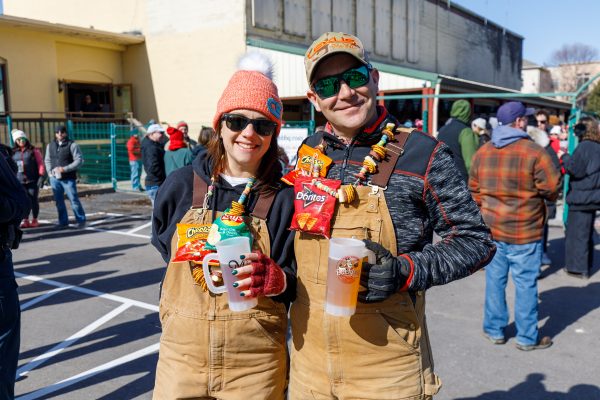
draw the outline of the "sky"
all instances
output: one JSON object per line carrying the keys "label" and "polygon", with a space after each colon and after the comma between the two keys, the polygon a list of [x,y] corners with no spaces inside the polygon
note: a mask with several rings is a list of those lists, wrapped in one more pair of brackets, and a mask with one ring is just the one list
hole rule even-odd
{"label": "sky", "polygon": [[549,62],[552,52],[564,44],[581,43],[594,47],[600,52],[600,0],[451,0],[452,3],[458,4],[523,37],[523,58],[541,65]]}

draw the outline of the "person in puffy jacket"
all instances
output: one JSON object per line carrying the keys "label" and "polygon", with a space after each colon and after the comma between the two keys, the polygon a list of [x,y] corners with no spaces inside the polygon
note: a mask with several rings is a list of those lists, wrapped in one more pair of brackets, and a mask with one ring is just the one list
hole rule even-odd
{"label": "person in puffy jacket", "polygon": [[600,208],[600,134],[598,130],[598,122],[590,117],[583,117],[575,127],[575,133],[580,141],[572,155],[563,152],[559,153],[565,169],[570,177],[566,201],[568,205],[568,214],[565,238],[565,270],[568,275],[585,279],[589,277],[593,263],[594,244],[593,239],[595,214]]}
{"label": "person in puffy jacket", "polygon": [[32,218],[30,221],[28,216],[22,220],[21,228],[39,227],[38,219],[39,211],[39,189],[43,186],[46,170],[40,150],[34,147],[29,141],[25,133],[22,130],[14,129],[11,134],[15,144],[13,148],[13,159],[18,167],[17,177],[23,186],[29,197],[32,206],[31,209]]}

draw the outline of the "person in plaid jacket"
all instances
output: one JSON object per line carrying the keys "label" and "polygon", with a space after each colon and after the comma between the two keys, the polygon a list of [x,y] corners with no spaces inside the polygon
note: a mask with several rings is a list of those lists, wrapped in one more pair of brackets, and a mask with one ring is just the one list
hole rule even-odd
{"label": "person in plaid jacket", "polygon": [[509,102],[498,108],[497,117],[500,125],[493,130],[491,141],[482,146],[474,156],[470,172],[469,188],[482,213],[485,222],[490,227],[497,251],[492,261],[486,268],[486,287],[483,328],[484,335],[494,344],[504,344],[506,340],[504,331],[509,319],[505,293],[509,270],[512,275],[516,292],[515,301],[516,347],[521,350],[532,350],[546,348],[553,344],[550,337],[540,337],[538,331],[538,299],[537,280],[541,267],[543,226],[546,218],[545,200],[555,200],[558,195],[558,184],[560,176],[546,151],[532,140],[526,132],[527,116],[534,112],[519,102]]}

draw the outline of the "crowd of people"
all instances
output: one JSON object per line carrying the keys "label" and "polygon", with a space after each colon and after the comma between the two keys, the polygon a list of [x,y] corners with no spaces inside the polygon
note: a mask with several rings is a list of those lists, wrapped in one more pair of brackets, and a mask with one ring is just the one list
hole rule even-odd
{"label": "crowd of people", "polygon": [[[485,267],[486,285],[482,333],[493,345],[505,344],[509,314],[505,294],[509,271],[515,284],[516,348],[525,352],[551,347],[553,339],[538,332],[538,280],[547,244],[548,220],[556,206],[564,173],[571,177],[566,202],[569,206],[565,269],[569,275],[587,279],[592,271],[594,217],[600,206],[600,135],[596,119],[583,117],[574,128],[580,144],[571,155],[567,150],[564,124],[543,110],[533,110],[514,100],[501,105],[494,118],[471,117],[471,103],[461,99],[452,104],[451,118],[435,138],[395,119],[377,100],[379,73],[370,62],[359,37],[328,31],[312,43],[304,57],[309,100],[328,122],[303,142],[312,158],[311,180],[289,186],[280,180],[285,166],[275,160],[282,158],[277,142],[282,125],[283,109],[269,59],[253,53],[245,57],[217,101],[212,127],[203,129],[196,144],[188,136],[188,125],[182,121],[174,127],[151,123],[140,141],[136,129],[127,143],[133,189],[146,191],[153,205],[152,242],[168,266],[161,286],[159,310],[162,329],[153,399],[193,398],[328,399],[432,399],[442,384],[435,371],[426,322],[425,295],[428,289],[467,277]],[[30,223],[26,207],[14,208],[0,223],[30,225],[37,219],[37,186],[48,170],[61,224],[66,222],[63,193],[67,192],[78,223],[85,223],[85,214],[77,197],[74,173],[83,161],[79,147],[59,128],[54,141],[48,145],[43,166],[40,153],[29,145],[24,131],[13,132],[15,174],[6,185],[21,181],[20,196],[33,204],[33,218]],[[220,226],[240,226],[253,244],[232,273],[240,297],[257,298],[257,306],[241,313],[229,309],[229,294],[212,294],[202,282],[219,280],[219,274],[198,275],[193,261],[175,259],[181,226]],[[363,263],[359,278],[362,288],[353,317],[338,317],[325,312],[329,238],[360,238],[375,258]],[[301,206],[330,198],[333,211],[318,215],[329,227],[325,235],[317,235],[301,224],[297,232],[289,229]],[[14,379],[14,352],[3,330],[18,334],[18,317],[0,323],[0,350],[11,347],[10,357],[2,357]],[[0,281],[15,282],[11,264]],[[287,354],[286,327],[291,326],[291,354]],[[0,390],[12,391],[11,383],[4,377]],[[5,262],[10,264],[10,249],[3,245]],[[14,195],[2,194],[2,201],[14,201]],[[140,183],[142,166],[146,175],[144,189]],[[304,195],[307,187],[324,193]],[[433,242],[434,231],[442,240]]]}

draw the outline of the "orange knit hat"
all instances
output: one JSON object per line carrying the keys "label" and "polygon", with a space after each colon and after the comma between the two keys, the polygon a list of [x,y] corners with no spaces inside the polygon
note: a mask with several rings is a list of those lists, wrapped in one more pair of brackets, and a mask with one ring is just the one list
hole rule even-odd
{"label": "orange knit hat", "polygon": [[277,124],[276,136],[281,130],[283,106],[279,97],[277,87],[272,80],[272,63],[265,55],[258,53],[247,53],[238,64],[238,71],[234,73],[219,100],[216,113],[213,120],[213,127],[217,132],[222,115],[231,111],[239,109],[247,109],[259,112],[269,119]]}

